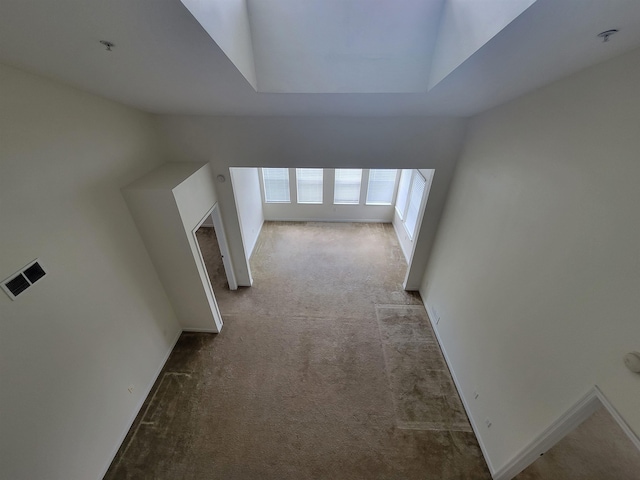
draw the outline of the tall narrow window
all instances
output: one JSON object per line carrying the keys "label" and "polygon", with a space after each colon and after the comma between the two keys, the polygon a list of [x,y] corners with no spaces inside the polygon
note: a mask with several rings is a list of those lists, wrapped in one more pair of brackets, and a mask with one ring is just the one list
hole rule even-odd
{"label": "tall narrow window", "polygon": [[397,174],[397,170],[385,169],[371,169],[369,172],[369,177],[366,201],[366,205],[391,205],[393,200],[393,196]]}
{"label": "tall narrow window", "polygon": [[420,208],[424,192],[425,192],[426,182],[425,178],[416,170],[415,170],[412,178],[405,220],[405,226],[410,237],[414,237]]}
{"label": "tall narrow window", "polygon": [[410,169],[403,169],[401,174],[396,201],[396,209],[400,218],[403,219],[405,218],[405,213],[409,191],[410,184],[411,180],[411,176],[413,171]]}
{"label": "tall narrow window", "polygon": [[362,169],[335,169],[335,177],[334,200],[334,204],[359,204],[360,200],[360,195],[362,175]]}
{"label": "tall narrow window", "polygon": [[321,204],[323,201],[323,169],[303,168],[296,169],[298,203]]}
{"label": "tall narrow window", "polygon": [[262,168],[265,199],[265,203],[286,203],[290,202],[289,175],[289,168]]}

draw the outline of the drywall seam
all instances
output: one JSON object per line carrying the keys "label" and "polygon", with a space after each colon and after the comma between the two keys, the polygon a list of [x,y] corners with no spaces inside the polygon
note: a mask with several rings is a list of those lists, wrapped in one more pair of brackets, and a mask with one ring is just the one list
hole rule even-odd
{"label": "drywall seam", "polygon": [[174,339],[170,344],[170,347],[164,356],[156,372],[147,387],[132,415],[128,423],[110,456],[107,458],[109,459],[102,471],[102,473],[99,478],[104,478],[114,459],[117,453],[121,447],[135,420],[139,414],[144,404],[168,359],[179,339],[183,331],[184,330],[179,330]]}
{"label": "drywall seam", "polygon": [[445,348],[435,324],[432,319],[437,317],[436,316],[431,308],[424,299],[426,298],[426,294],[420,288],[419,292],[426,310],[428,314],[429,320],[435,333],[439,346],[442,352],[449,370],[454,381],[455,386],[473,430],[475,436],[478,442],[490,472],[493,478],[496,479],[495,470],[485,447],[479,434],[478,435],[479,429],[474,419],[471,415],[469,406],[455,372],[453,369]]}

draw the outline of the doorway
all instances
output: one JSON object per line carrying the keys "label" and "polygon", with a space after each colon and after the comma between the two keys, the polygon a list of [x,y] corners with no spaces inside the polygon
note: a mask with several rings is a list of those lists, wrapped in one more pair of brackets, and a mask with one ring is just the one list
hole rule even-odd
{"label": "doorway", "polygon": [[193,232],[207,275],[211,287],[218,302],[224,297],[226,292],[237,290],[238,287],[234,272],[224,228],[218,204],[216,203],[210,212],[206,215]]}

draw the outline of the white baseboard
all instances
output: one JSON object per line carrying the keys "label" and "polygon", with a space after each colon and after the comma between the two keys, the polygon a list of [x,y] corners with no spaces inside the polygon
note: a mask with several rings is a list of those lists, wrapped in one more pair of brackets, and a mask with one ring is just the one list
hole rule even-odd
{"label": "white baseboard", "polygon": [[474,419],[471,415],[469,406],[464,394],[460,383],[453,368],[444,345],[438,331],[437,326],[432,319],[437,318],[429,305],[427,304],[425,292],[420,289],[420,294],[424,305],[429,317],[432,326],[449,370],[451,374],[458,393],[470,422],[472,428],[480,447],[491,474],[494,479],[496,478],[494,474],[495,470],[488,455],[487,451],[478,432],[480,431]]}
{"label": "white baseboard", "polygon": [[183,327],[182,332],[195,333],[219,333],[218,330],[214,329],[202,328],[184,328]]}
{"label": "white baseboard", "polygon": [[510,480],[536,460],[540,455],[546,452],[569,433],[572,431],[602,406],[595,389],[591,389],[587,394],[582,397],[579,401],[558,418],[535,438],[532,442],[518,453],[509,461],[499,469],[492,473],[494,480]]}
{"label": "white baseboard", "polygon": [[437,326],[431,319],[436,318],[431,308],[426,301],[425,292],[420,291],[421,296],[444,357],[450,371],[468,417],[492,476],[493,480],[510,480],[530,465],[542,454],[546,452],[600,408],[605,407],[636,447],[640,451],[640,440],[606,397],[597,385],[593,387],[570,408],[544,430],[528,445],[521,450],[502,466],[498,469],[494,468],[486,449],[478,432],[478,428],[472,416],[460,384],[453,369],[446,350],[438,331]]}
{"label": "white baseboard", "polygon": [[315,222],[338,223],[393,223],[388,218],[383,219],[379,218],[367,219],[360,218],[356,219],[341,219],[328,217],[310,218],[295,218],[285,217],[275,218],[265,218],[265,222]]}
{"label": "white baseboard", "polygon": [[[479,435],[477,426],[469,412],[469,408],[455,373],[451,366],[446,350],[442,342],[436,325],[431,321],[435,333],[461,399],[492,476],[493,480],[510,480],[530,465],[542,454],[546,452],[600,408],[604,406],[620,426],[636,447],[640,450],[640,440],[596,385],[576,403],[542,432],[529,444],[504,465],[498,469],[494,468]],[[424,304],[430,318],[436,318],[432,310],[424,299],[425,295],[421,292]]]}
{"label": "white baseboard", "polygon": [[177,334],[170,347],[164,356],[157,370],[152,378],[134,411],[127,424],[127,426],[121,435],[104,468],[99,478],[104,478],[116,455],[127,435],[136,418],[140,412],[143,405],[166,363],[182,333],[181,329]]}
{"label": "white baseboard", "polygon": [[594,386],[594,390],[599,399],[608,411],[620,426],[625,433],[639,451],[640,449],[640,439],[633,431],[604,394],[598,386]]}

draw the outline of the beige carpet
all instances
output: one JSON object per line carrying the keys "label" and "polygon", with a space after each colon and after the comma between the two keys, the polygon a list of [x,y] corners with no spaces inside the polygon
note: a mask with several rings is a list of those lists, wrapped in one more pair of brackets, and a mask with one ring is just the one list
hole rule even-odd
{"label": "beige carpet", "polygon": [[266,223],[251,261],[254,286],[230,293],[216,255],[215,237],[211,231],[197,232],[225,324],[220,335],[183,334],[108,472],[106,479],[402,479],[489,479],[489,475],[418,296],[401,289],[406,265],[390,224]]}
{"label": "beige carpet", "polygon": [[403,429],[430,430],[443,430],[471,432],[471,428],[423,306],[377,305],[377,316],[390,391],[394,402],[396,426]]}
{"label": "beige carpet", "polygon": [[640,453],[606,409],[602,407],[589,418],[521,473],[514,478],[518,480],[571,479],[582,480],[636,480],[640,478]]}

